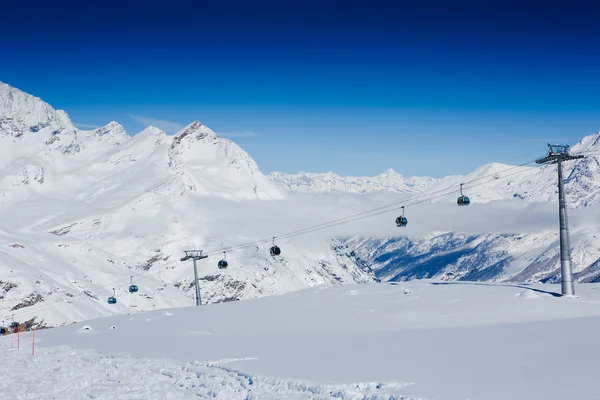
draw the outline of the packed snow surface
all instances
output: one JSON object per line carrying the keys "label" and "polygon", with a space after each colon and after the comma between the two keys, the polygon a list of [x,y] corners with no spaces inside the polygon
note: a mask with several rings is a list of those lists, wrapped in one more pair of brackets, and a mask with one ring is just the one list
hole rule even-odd
{"label": "packed snow surface", "polygon": [[64,399],[86,398],[105,399],[144,398],[291,398],[503,400],[510,399],[591,399],[599,396],[600,351],[595,344],[600,326],[600,284],[581,284],[576,286],[577,298],[558,297],[559,285],[496,284],[421,280],[408,282],[318,287],[281,295],[243,301],[108,317],[37,332],[39,347],[34,357],[25,344],[20,351],[10,351],[10,338],[5,336],[0,342],[1,356],[6,366],[0,388],[0,397],[23,399],[51,398],[49,394]]}

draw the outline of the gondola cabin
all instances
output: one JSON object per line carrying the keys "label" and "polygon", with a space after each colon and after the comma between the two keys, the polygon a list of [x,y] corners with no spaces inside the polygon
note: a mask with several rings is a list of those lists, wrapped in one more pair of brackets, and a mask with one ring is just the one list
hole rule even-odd
{"label": "gondola cabin", "polygon": [[460,186],[460,197],[458,197],[457,202],[458,205],[461,206],[467,206],[470,204],[470,200],[469,197],[468,197],[463,194],[463,185],[465,185],[461,183]]}
{"label": "gondola cabin", "polygon": [[226,260],[226,252],[223,252],[223,259],[221,259],[218,263],[218,268],[221,269],[226,269],[228,266],[228,262]]}
{"label": "gondola cabin", "polygon": [[270,249],[270,252],[271,256],[277,256],[281,254],[281,250],[280,249],[277,245],[273,245]]}
{"label": "gondola cabin", "polygon": [[133,285],[133,284],[129,286],[129,292],[131,293],[135,293],[139,291],[137,290],[139,290],[137,285]]}
{"label": "gondola cabin", "polygon": [[117,302],[116,297],[116,293],[114,287],[113,289],[113,296],[109,297],[108,300],[108,304],[116,304]]}
{"label": "gondola cabin", "polygon": [[0,328],[0,335],[5,335],[7,332],[6,328],[2,328],[4,327]]}
{"label": "gondola cabin", "polygon": [[401,216],[396,219],[396,223],[397,227],[405,227],[407,224],[407,218],[403,216]]}
{"label": "gondola cabin", "polygon": [[460,206],[467,206],[470,204],[470,200],[469,197],[465,196],[459,196],[457,200],[457,204]]}

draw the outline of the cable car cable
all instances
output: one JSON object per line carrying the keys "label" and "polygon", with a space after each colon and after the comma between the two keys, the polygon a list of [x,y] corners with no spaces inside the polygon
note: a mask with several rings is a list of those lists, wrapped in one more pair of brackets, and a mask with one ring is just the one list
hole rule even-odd
{"label": "cable car cable", "polygon": [[[289,238],[333,227],[383,214],[400,209],[401,205],[387,210],[384,210],[402,202],[398,202],[389,205],[375,208],[364,212],[302,229],[279,236],[279,238]],[[428,197],[421,200],[408,203],[404,207],[412,206],[450,195],[456,190],[455,187],[448,187],[445,189],[441,189],[430,193],[414,196],[415,199],[422,197]],[[246,248],[256,244],[269,242],[273,238],[259,240],[235,246],[228,248],[236,250]],[[53,304],[46,308],[22,310],[29,312],[33,311],[38,312],[57,307],[57,305]],[[115,283],[119,283],[120,279],[99,287],[101,289],[108,287]],[[520,174],[525,171],[516,171],[516,172],[503,176],[503,178]],[[476,187],[491,182],[486,182],[470,185],[472,187]],[[155,275],[146,275],[137,280],[147,279]],[[95,293],[100,294],[109,291],[110,289],[96,291]],[[514,166],[500,172],[512,170],[520,166]],[[141,276],[147,272],[143,272],[132,276]],[[485,177],[491,177],[500,173],[494,173]],[[536,160],[520,165],[521,166],[534,162]],[[441,194],[432,197],[431,195],[439,193]],[[83,296],[83,292],[78,296]],[[468,180],[466,183],[472,182]],[[440,193],[442,192],[450,192],[448,193]]]}
{"label": "cable car cable", "polygon": [[[352,215],[291,232],[278,236],[280,238],[288,238],[310,233],[321,230],[376,216],[400,209],[403,206],[396,206],[404,202],[398,202],[379,207]],[[417,199],[423,197],[428,197],[418,201],[405,203],[404,207],[412,206],[450,195],[456,190],[454,185],[446,188],[427,193],[422,193],[412,198]],[[502,174],[507,171],[513,170],[535,162],[534,160],[482,177],[463,182],[464,185],[484,179]],[[243,249],[258,244],[266,243],[273,239],[263,239],[232,246],[218,251]],[[57,304],[44,305],[38,309],[23,309],[23,313],[38,312],[43,311],[57,307]],[[119,283],[120,279],[104,285],[97,287],[101,289],[111,286],[115,283]],[[501,177],[504,178],[520,174],[526,172],[521,170]],[[485,182],[469,185],[469,187],[476,187],[493,181]],[[147,271],[132,275],[132,278],[147,274]],[[148,274],[137,280],[148,279],[155,276]],[[111,289],[95,291],[97,295],[110,290]],[[218,250],[213,250],[203,254],[213,254]],[[72,297],[82,297],[84,293],[77,294]],[[436,193],[440,193],[438,196],[429,197]],[[599,151],[585,151],[589,153]],[[443,193],[441,192],[453,191],[449,193]]]}

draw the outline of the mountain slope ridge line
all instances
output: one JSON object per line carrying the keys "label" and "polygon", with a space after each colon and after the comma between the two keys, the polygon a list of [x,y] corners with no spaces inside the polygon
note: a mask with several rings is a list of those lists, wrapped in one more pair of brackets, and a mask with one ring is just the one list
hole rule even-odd
{"label": "mountain slope ridge line", "polygon": [[[323,226],[319,225],[305,232],[303,231],[298,231],[276,237],[277,238],[288,238],[315,232],[316,231],[329,228],[379,215],[385,214],[392,211],[396,211],[402,207],[395,207],[397,208],[378,212],[374,214],[364,215],[360,214],[362,217],[346,221],[336,223],[330,226]],[[219,253],[230,251],[240,250],[257,244],[268,243],[273,239],[269,238],[230,247],[204,253],[205,255]],[[427,202],[438,198],[442,198],[450,195],[453,193],[442,193],[435,196],[426,198],[418,201],[414,201],[410,203],[406,203],[404,207],[408,207]],[[96,294],[102,294],[109,293],[112,289],[108,288],[120,281],[115,281],[110,284],[99,287],[99,288],[104,290],[95,291]],[[144,272],[132,275],[138,281],[149,279],[148,272]],[[52,307],[37,309],[28,308],[27,312],[34,311],[36,312],[45,311],[58,307],[58,305],[53,305]],[[520,170],[511,174],[504,175],[504,177],[513,176],[522,173]],[[474,185],[470,187],[474,187],[488,183],[484,182]],[[456,190],[452,188],[446,188],[446,192],[451,189],[454,191]],[[421,197],[425,197],[423,196],[418,196],[414,199]],[[507,170],[515,169],[514,167]],[[83,296],[83,293],[78,296]],[[370,211],[376,211],[376,209]],[[532,163],[533,161],[527,162]]]}

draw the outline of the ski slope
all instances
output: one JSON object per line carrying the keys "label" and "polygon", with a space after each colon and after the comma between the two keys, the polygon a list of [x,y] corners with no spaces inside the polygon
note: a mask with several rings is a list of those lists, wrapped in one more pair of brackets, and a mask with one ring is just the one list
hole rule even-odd
{"label": "ski slope", "polygon": [[1,338],[0,357],[12,366],[5,369],[0,391],[0,398],[32,399],[57,397],[62,399],[201,398],[246,399],[292,398],[501,400],[516,399],[591,399],[599,396],[600,350],[595,344],[600,326],[600,284],[580,284],[576,286],[577,299],[555,297],[560,285],[533,285],[422,281],[317,287],[280,295],[235,302],[108,317],[38,332],[38,353],[32,358],[26,345],[22,351],[10,351],[9,337]]}

